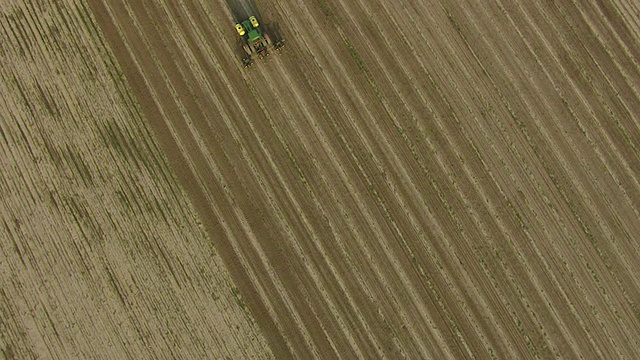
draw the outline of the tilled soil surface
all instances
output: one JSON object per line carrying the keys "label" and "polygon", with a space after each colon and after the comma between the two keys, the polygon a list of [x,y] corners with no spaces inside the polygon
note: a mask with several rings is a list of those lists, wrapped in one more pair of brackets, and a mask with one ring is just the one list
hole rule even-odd
{"label": "tilled soil surface", "polygon": [[[637,357],[640,346],[638,265],[640,261],[640,168],[638,7],[634,2],[594,3],[526,1],[500,1],[479,5],[462,5],[457,1],[410,1],[320,0],[303,5],[294,1],[90,1],[91,6],[164,149],[168,154],[276,355],[302,357],[418,358]],[[241,68],[233,23],[253,13],[287,40],[287,48],[248,69]]]}
{"label": "tilled soil surface", "polygon": [[[521,0],[468,3],[451,0],[319,0],[304,2],[254,0],[86,0],[154,134],[229,271],[276,358],[536,358],[640,358],[640,150],[640,5],[635,1],[590,2]],[[256,13],[272,35],[286,38],[287,47],[246,69],[241,67],[242,50],[233,24]],[[196,252],[203,244],[183,245]],[[189,357],[177,349],[171,356]]]}
{"label": "tilled soil surface", "polygon": [[197,214],[154,139],[128,86],[87,5],[79,1],[26,3],[22,1],[2,1],[0,7],[0,183],[0,359],[107,359],[216,358],[248,359],[271,356],[268,344],[246,307],[223,262],[200,223]]}

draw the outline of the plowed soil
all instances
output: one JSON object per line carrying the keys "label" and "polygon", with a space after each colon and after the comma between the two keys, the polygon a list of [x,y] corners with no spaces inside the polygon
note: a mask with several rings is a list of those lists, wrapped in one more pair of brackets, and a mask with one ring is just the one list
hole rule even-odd
{"label": "plowed soil", "polygon": [[[86,0],[154,136],[213,243],[268,344],[262,356],[309,358],[502,358],[640,358],[640,121],[640,4],[630,0],[603,2],[504,0],[471,3],[452,0],[318,0],[305,2],[254,0]],[[287,47],[246,69],[241,64],[242,49],[233,24],[255,13],[272,36],[286,38]],[[183,245],[196,252],[202,244]],[[168,356],[189,357],[179,350]]]}
{"label": "plowed soil", "polygon": [[0,177],[0,359],[143,359],[184,358],[247,359],[271,356],[268,345],[201,224],[197,214],[153,138],[139,107],[87,5],[81,2],[41,2],[36,6],[19,1],[2,1],[0,7]]}

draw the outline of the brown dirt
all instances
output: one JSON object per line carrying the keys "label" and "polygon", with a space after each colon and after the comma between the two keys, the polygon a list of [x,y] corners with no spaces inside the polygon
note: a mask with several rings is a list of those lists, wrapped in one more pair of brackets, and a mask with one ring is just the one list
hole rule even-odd
{"label": "brown dirt", "polygon": [[[87,0],[157,140],[169,161],[276,357],[321,358],[640,358],[640,281],[636,275],[640,257],[640,64],[640,6],[634,1],[596,2],[502,1],[472,4],[455,1],[413,1],[317,0],[302,6],[296,1],[218,0],[211,1]],[[233,24],[240,15],[258,11],[261,19],[287,39],[286,49],[244,70]]]}
{"label": "brown dirt", "polygon": [[[464,7],[453,1],[423,2],[318,1],[302,8],[293,2],[198,2],[175,6],[174,2],[104,2],[90,1],[106,33],[138,94],[144,95],[143,108],[155,111],[149,118],[195,203],[277,355],[335,357],[502,357],[637,356],[639,283],[633,273],[640,256],[638,244],[639,164],[638,40],[633,34],[635,4],[589,5],[541,3],[528,1]],[[260,9],[262,21],[277,25],[288,41],[287,50],[246,71],[240,68],[232,25],[238,14]]]}
{"label": "brown dirt", "polygon": [[254,358],[271,357],[267,342],[250,314],[193,208],[150,132],[138,106],[87,5],[81,2],[40,2],[38,7],[18,1],[0,3],[0,63],[0,197],[0,359],[69,359]]}

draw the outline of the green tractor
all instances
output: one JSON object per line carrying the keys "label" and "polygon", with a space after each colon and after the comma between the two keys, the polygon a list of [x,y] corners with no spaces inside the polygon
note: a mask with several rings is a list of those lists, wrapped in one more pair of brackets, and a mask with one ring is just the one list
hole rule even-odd
{"label": "green tractor", "polygon": [[269,50],[273,49],[278,50],[284,46],[284,40],[280,39],[273,43],[269,35],[263,31],[255,16],[250,16],[249,18],[235,25],[236,30],[243,40],[243,48],[246,54],[242,60],[244,67],[248,66],[252,64],[256,56],[261,59],[269,55]]}

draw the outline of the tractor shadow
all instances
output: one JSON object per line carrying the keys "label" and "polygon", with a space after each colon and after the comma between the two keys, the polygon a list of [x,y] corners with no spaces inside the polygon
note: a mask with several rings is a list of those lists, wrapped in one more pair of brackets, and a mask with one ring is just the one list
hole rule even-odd
{"label": "tractor shadow", "polygon": [[282,34],[279,23],[277,22],[269,22],[264,24],[265,31],[271,36],[274,41],[278,40],[283,39]]}
{"label": "tractor shadow", "polygon": [[261,15],[258,11],[253,0],[226,0],[229,7],[234,17],[234,20],[238,23],[246,19],[250,16],[254,15],[259,19],[261,19]]}

